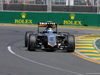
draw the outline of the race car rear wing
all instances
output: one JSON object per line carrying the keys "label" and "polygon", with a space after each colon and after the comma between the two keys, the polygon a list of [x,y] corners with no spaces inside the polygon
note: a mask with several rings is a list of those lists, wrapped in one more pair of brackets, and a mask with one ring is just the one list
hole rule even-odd
{"label": "race car rear wing", "polygon": [[57,30],[57,23],[55,22],[39,22],[38,25],[38,33],[39,31],[39,27],[43,27],[50,28],[56,28],[56,32]]}
{"label": "race car rear wing", "polygon": [[51,25],[53,27],[57,27],[57,23],[53,22],[39,22],[38,25],[40,27],[48,27],[48,25]]}

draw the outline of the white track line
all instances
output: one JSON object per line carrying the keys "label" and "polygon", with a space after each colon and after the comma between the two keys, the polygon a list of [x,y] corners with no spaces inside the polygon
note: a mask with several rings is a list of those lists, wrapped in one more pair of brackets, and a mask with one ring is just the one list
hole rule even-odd
{"label": "white track line", "polygon": [[80,75],[84,75],[82,74],[75,72],[63,69],[56,67],[45,64],[32,60],[29,59],[19,55],[12,51],[11,46],[13,45],[9,45],[7,48],[9,52],[20,58],[33,63],[43,66],[54,69],[66,72],[73,74]]}

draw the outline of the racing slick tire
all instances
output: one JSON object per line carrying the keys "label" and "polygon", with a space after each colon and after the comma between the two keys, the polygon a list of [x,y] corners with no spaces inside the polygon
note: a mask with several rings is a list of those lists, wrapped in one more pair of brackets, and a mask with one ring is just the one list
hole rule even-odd
{"label": "racing slick tire", "polygon": [[29,35],[28,46],[28,50],[31,51],[35,51],[36,46],[37,38],[35,34],[31,34]]}
{"label": "racing slick tire", "polygon": [[67,41],[68,47],[67,48],[67,52],[74,52],[75,50],[75,39],[74,35],[68,35],[67,37]]}
{"label": "racing slick tire", "polygon": [[25,47],[27,47],[27,45],[28,39],[30,34],[35,33],[31,31],[27,31],[25,34]]}

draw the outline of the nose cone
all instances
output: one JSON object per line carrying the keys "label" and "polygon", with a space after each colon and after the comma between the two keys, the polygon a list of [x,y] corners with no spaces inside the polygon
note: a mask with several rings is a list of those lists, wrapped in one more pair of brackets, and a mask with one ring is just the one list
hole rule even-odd
{"label": "nose cone", "polygon": [[47,34],[48,39],[48,43],[50,44],[47,45],[51,45],[49,46],[54,47],[56,44],[56,34]]}

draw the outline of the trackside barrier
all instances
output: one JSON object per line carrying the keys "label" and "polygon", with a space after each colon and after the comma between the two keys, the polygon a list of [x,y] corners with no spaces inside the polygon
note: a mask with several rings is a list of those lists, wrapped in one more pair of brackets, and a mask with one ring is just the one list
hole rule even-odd
{"label": "trackside barrier", "polygon": [[82,25],[87,26],[100,26],[100,14],[90,14],[76,13],[55,13],[51,12],[53,13],[48,12],[50,13],[44,12],[15,12],[1,11],[0,14],[0,23],[5,23],[20,24],[38,24],[38,22],[44,22],[51,21],[59,23],[58,24],[65,25],[80,26],[84,26]]}

